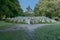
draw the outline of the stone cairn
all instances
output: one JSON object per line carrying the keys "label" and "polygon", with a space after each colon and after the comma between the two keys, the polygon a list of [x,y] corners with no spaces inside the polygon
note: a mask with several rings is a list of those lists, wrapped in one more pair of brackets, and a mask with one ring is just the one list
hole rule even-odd
{"label": "stone cairn", "polygon": [[47,17],[43,16],[42,17],[38,16],[40,17],[19,17],[11,18],[7,18],[7,21],[20,23],[32,24],[41,23],[50,23],[57,22],[53,19],[51,19]]}

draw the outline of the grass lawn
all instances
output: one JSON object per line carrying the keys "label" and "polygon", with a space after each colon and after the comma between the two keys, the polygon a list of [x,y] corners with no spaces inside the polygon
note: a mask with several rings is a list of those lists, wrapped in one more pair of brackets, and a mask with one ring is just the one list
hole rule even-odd
{"label": "grass lawn", "polygon": [[8,28],[6,27],[10,27],[15,24],[11,23],[8,23],[4,21],[0,21],[0,30],[3,29]]}
{"label": "grass lawn", "polygon": [[[60,40],[60,24],[54,24],[52,25],[47,25],[39,28],[34,32],[34,36],[32,38],[34,39],[32,39],[28,36],[27,40],[28,40],[29,37],[29,40]],[[0,32],[0,40],[25,40],[26,36],[27,36],[26,32],[23,31],[25,30],[19,30],[17,31],[12,31],[4,32]],[[4,29],[8,27],[8,26],[12,27],[10,26],[15,24],[12,23],[9,23],[2,21],[0,21],[0,29]]]}
{"label": "grass lawn", "polygon": [[[0,40],[24,40],[25,36],[25,34],[24,30],[19,30],[17,31],[10,31],[4,32],[0,32]],[[11,23],[8,23],[4,21],[0,21],[0,30],[2,30],[6,28],[10,27],[15,24]]]}
{"label": "grass lawn", "polygon": [[5,32],[0,32],[0,40],[24,40],[25,36],[25,32],[21,30],[17,31],[13,31]]}
{"label": "grass lawn", "polygon": [[35,33],[34,34],[34,40],[60,40],[60,24],[56,24],[52,25],[48,25],[37,29]]}

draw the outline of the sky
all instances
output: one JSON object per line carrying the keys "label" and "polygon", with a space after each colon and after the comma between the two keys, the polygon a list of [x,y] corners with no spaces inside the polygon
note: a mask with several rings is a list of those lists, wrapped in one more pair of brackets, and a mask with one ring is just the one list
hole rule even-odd
{"label": "sky", "polygon": [[26,11],[26,7],[30,6],[33,10],[35,6],[38,1],[39,0],[19,0],[19,2],[21,6],[21,8],[25,11]]}

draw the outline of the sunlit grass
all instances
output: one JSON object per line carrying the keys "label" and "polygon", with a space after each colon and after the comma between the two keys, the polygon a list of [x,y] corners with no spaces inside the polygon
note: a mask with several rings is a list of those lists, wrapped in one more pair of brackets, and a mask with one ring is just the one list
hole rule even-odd
{"label": "sunlit grass", "polygon": [[58,24],[54,24],[56,25],[48,25],[37,29],[34,34],[35,36],[34,35],[34,40],[60,40],[60,25]]}

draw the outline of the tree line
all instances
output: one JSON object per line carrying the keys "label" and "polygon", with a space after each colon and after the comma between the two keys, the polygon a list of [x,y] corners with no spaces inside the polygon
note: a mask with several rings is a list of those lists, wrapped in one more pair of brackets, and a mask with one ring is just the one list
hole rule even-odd
{"label": "tree line", "polygon": [[19,4],[18,0],[7,0],[3,1],[5,0],[0,0],[0,18],[1,20],[4,16],[5,18],[9,17],[22,16],[23,11],[20,5]]}
{"label": "tree line", "polygon": [[60,18],[60,0],[39,0],[39,1],[36,5],[34,10],[35,16],[45,16],[51,18],[57,17]]}
{"label": "tree line", "polygon": [[[29,6],[27,7],[27,11],[23,12],[23,9],[21,8],[21,5],[20,5],[18,0],[5,0],[5,1],[4,0],[0,0],[0,19],[2,19],[2,18],[7,18],[7,17],[16,17],[16,16],[29,16],[29,15],[32,15],[32,16],[45,16],[50,18],[57,17],[60,18],[60,0],[39,0],[39,2],[36,5],[35,7],[34,10],[31,9]],[[32,14],[29,14],[32,13]],[[32,12],[32,11],[34,11]],[[33,14],[33,15],[32,14]]]}

